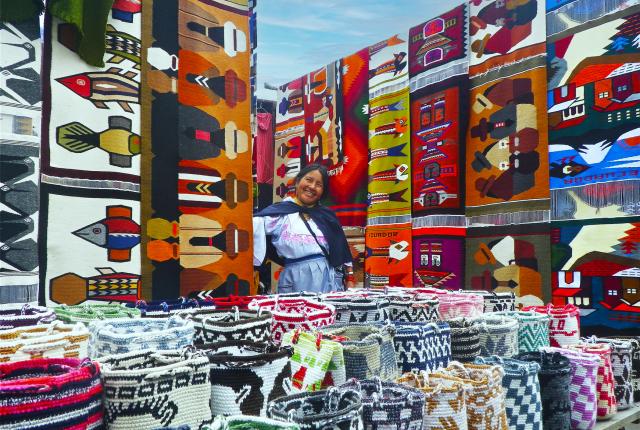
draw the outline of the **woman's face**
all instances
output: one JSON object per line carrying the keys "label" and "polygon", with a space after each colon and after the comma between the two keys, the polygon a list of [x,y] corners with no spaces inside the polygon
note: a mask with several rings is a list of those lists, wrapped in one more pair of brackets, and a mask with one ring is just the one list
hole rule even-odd
{"label": "woman's face", "polygon": [[296,198],[302,203],[309,206],[313,205],[319,201],[324,191],[324,187],[321,173],[317,170],[313,170],[300,179],[296,184],[295,190],[296,192]]}

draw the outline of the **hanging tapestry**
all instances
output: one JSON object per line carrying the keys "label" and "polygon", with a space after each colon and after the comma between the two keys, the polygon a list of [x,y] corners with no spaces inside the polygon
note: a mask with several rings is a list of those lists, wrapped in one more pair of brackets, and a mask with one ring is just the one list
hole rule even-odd
{"label": "hanging tapestry", "polygon": [[[75,27],[47,16],[45,22],[43,74],[43,117],[41,163],[41,203],[40,240],[42,300],[49,304],[75,304],[96,300],[136,301],[140,296],[140,171],[141,135],[140,124],[140,81],[141,15],[133,12],[129,15],[114,13],[107,20],[105,66],[99,69],[88,65],[76,54],[79,36]],[[117,3],[113,11],[119,11]]]}
{"label": "hanging tapestry", "polygon": [[627,16],[607,15],[596,23],[570,29],[549,39],[548,50],[548,81],[549,163],[550,185],[554,206],[553,215],[555,219],[584,219],[594,215],[598,217],[620,217],[640,214],[640,209],[637,204],[640,194],[640,149],[640,118],[638,114],[640,107],[640,45],[636,42],[640,23],[640,6],[623,10]]}
{"label": "hanging tapestry", "polygon": [[37,302],[38,288],[38,266],[37,233],[39,201],[39,159],[41,108],[41,89],[40,66],[41,50],[39,25],[37,20],[15,24],[3,23],[0,27],[0,42],[2,53],[0,60],[2,75],[0,82],[0,181],[0,252],[0,303]]}
{"label": "hanging tapestry", "polygon": [[635,217],[622,220],[609,220],[603,219],[583,221],[552,222],[551,241],[552,287],[553,303],[557,305],[572,304],[580,309],[581,334],[587,335],[635,334],[640,320],[640,274],[638,270],[640,266],[640,218]]}
{"label": "hanging tapestry", "polygon": [[592,23],[608,15],[620,13],[627,14],[629,9],[640,4],[640,0],[609,0],[605,1],[597,0],[546,0],[546,17],[547,39],[559,33],[581,25],[587,23]]}
{"label": "hanging tapestry", "polygon": [[372,100],[381,95],[401,90],[408,86],[408,67],[407,63],[408,45],[407,41],[399,35],[394,35],[393,37],[370,46],[369,49],[369,72],[368,76],[369,88],[369,98]]}
{"label": "hanging tapestry", "polygon": [[467,229],[466,250],[466,289],[502,292],[513,292],[516,297],[516,303],[526,306],[539,305],[549,302],[551,295],[549,280],[551,275],[549,260],[550,250],[549,223],[493,227],[476,227]]}
{"label": "hanging tapestry", "polygon": [[422,228],[418,229],[414,228],[412,233],[413,259],[413,286],[430,287],[447,289],[456,291],[464,288],[465,240],[465,228],[444,227]]}
{"label": "hanging tapestry", "polygon": [[380,288],[388,286],[407,287],[412,287],[411,232],[411,223],[403,224],[368,226],[366,230],[365,265],[365,288]]}
{"label": "hanging tapestry", "polygon": [[304,92],[306,81],[306,75],[280,87],[277,94],[275,148],[273,202],[280,201],[294,191],[294,178],[299,171],[303,156],[305,131],[304,102]]}
{"label": "hanging tapestry", "polygon": [[329,171],[331,178],[329,188],[329,194],[323,203],[334,209],[343,227],[365,227],[366,223],[368,123],[368,50],[364,49],[340,60],[341,93],[337,93],[338,105],[337,120],[341,122],[342,130],[342,150],[343,158],[331,166]]}

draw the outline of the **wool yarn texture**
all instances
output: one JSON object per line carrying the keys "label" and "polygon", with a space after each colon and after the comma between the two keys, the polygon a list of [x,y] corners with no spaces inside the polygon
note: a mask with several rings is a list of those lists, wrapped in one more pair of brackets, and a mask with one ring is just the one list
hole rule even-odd
{"label": "wool yarn texture", "polygon": [[209,358],[211,385],[211,410],[213,415],[249,415],[262,416],[266,414],[267,402],[291,393],[291,365],[289,360],[293,353],[292,349],[288,347],[279,347],[273,344],[244,341],[228,341],[212,344],[207,344],[197,347]]}
{"label": "wool yarn texture", "polygon": [[213,303],[216,309],[221,310],[230,310],[237,307],[241,310],[246,310],[251,302],[257,299],[266,298],[265,296],[244,296],[230,295],[223,297],[207,297],[205,301]]}
{"label": "wool yarn texture", "polygon": [[569,348],[596,355],[599,359],[597,375],[597,383],[596,387],[598,399],[597,414],[597,419],[606,419],[617,412],[617,401],[615,395],[615,383],[613,374],[613,370],[611,362],[611,345],[604,343],[592,343],[588,344],[580,343],[582,344],[572,345]]}
{"label": "wool yarn texture", "polygon": [[343,346],[339,342],[323,339],[320,333],[312,333],[296,330],[285,334],[282,345],[292,347],[294,352],[291,358],[292,386],[292,392],[311,391],[317,391],[344,383],[346,379],[346,372],[344,360]]}
{"label": "wool yarn texture", "polygon": [[493,365],[479,365],[464,363],[452,362],[448,367],[430,375],[429,379],[432,383],[450,385],[455,382],[462,382],[468,391],[467,404],[467,425],[469,430],[508,430],[508,422],[506,414],[505,393],[501,383],[504,372],[501,366]]}
{"label": "wool yarn texture", "polygon": [[340,297],[323,298],[323,303],[328,303],[335,307],[336,312],[335,324],[357,323],[380,323],[389,319],[389,301],[384,298],[372,298],[352,296],[346,296]]}
{"label": "wool yarn texture", "polygon": [[453,361],[468,362],[473,361],[475,357],[479,356],[481,351],[480,340],[480,333],[479,329],[472,320],[464,318],[455,318],[445,322],[449,323],[451,334],[451,355]]}
{"label": "wool yarn texture", "polygon": [[583,338],[583,342],[596,343],[601,342],[610,344],[611,348],[611,361],[614,379],[614,390],[617,402],[617,409],[622,410],[627,409],[633,405],[633,383],[631,378],[632,374],[633,345],[632,341],[617,339],[592,337],[587,339]]}
{"label": "wool yarn texture", "polygon": [[503,357],[512,357],[518,353],[518,322],[513,318],[501,316],[495,316],[492,314],[487,314],[473,320],[479,331],[480,345],[481,355],[486,356],[496,355]]}
{"label": "wool yarn texture", "polygon": [[535,362],[529,362],[495,356],[491,357],[477,357],[474,362],[480,364],[500,365],[504,370],[504,375],[502,379],[502,385],[506,392],[505,400],[506,410],[510,430],[542,430],[542,405],[538,373],[541,366]]}
{"label": "wool yarn texture", "polygon": [[576,350],[551,347],[546,347],[541,350],[547,353],[559,353],[569,359],[571,367],[570,398],[571,404],[571,428],[577,430],[589,430],[596,426],[598,396],[597,395],[597,377],[599,358],[593,354],[585,353]]}
{"label": "wool yarn texture", "polygon": [[110,430],[136,430],[185,425],[197,429],[212,419],[210,406],[211,396],[211,385],[208,358],[199,354],[192,354],[186,351],[169,351],[147,350],[112,355],[100,358],[105,395],[105,423]]}
{"label": "wool yarn texture", "polygon": [[89,331],[83,324],[77,323],[73,325],[65,324],[60,321],[55,321],[45,325],[27,326],[4,330],[0,330],[0,363],[27,360],[37,358],[88,358]]}
{"label": "wool yarn texture", "polygon": [[524,307],[522,311],[531,311],[543,314],[548,315],[550,319],[549,324],[549,331],[550,345],[556,347],[564,347],[570,345],[577,344],[580,339],[580,313],[578,308],[574,305],[569,304],[560,307],[549,304],[546,306],[540,306]]}
{"label": "wool yarn texture", "polygon": [[398,373],[394,343],[395,327],[388,325],[344,324],[337,324],[319,330],[326,339],[333,340],[342,344],[344,357],[346,377],[348,379],[354,378],[360,380],[378,377],[384,380],[392,380],[396,378]]}
{"label": "wool yarn texture", "polygon": [[451,359],[451,339],[450,330],[448,324],[444,322],[439,322],[435,323],[398,323],[395,325],[396,329],[396,334],[394,340],[398,369],[401,373],[424,370],[429,371],[433,371],[441,367],[446,367]]}
{"label": "wool yarn texture", "polygon": [[484,301],[484,313],[510,311],[515,311],[515,306],[516,298],[514,292],[499,292],[491,291],[469,290],[461,290],[458,292],[463,293],[480,295]]}
{"label": "wool yarn texture", "polygon": [[141,314],[139,309],[125,307],[118,304],[84,304],[71,306],[63,305],[55,307],[54,310],[57,318],[67,323],[75,323],[80,322],[88,325],[91,321],[121,318],[140,318]]}
{"label": "wool yarn texture", "polygon": [[259,310],[241,310],[237,307],[229,310],[216,310],[200,314],[187,314],[182,316],[193,321],[195,331],[194,340],[195,344],[219,342],[237,340],[243,340],[255,342],[266,342],[271,341],[272,335],[272,317],[270,312]]}
{"label": "wool yarn texture", "polygon": [[65,358],[42,358],[16,362],[0,364],[0,429],[13,430],[54,429],[85,429],[102,428],[104,411],[103,402],[103,386],[101,382],[101,370],[98,364],[87,359]]}
{"label": "wool yarn texture", "polygon": [[95,321],[89,323],[89,330],[91,334],[89,349],[89,356],[93,358],[111,354],[118,354],[135,351],[150,350],[163,350],[180,349],[192,344],[194,336],[194,329],[193,322],[174,316],[170,318],[130,319],[125,318]]}
{"label": "wool yarn texture", "polygon": [[542,413],[543,429],[548,430],[571,430],[571,404],[570,397],[571,375],[571,369],[570,360],[566,357],[558,353],[548,353],[544,352],[530,352],[518,354],[515,358],[519,360],[538,363],[540,367],[539,377],[542,405]]}
{"label": "wool yarn texture", "polygon": [[300,393],[286,396],[269,403],[268,410],[268,417],[298,424],[301,430],[324,430],[328,429],[347,430],[365,430],[362,419],[363,409],[361,395],[358,391],[333,387],[328,390],[324,390],[313,393]]}
{"label": "wool yarn texture", "polygon": [[439,382],[432,381],[427,373],[423,372],[417,373],[410,372],[403,375],[396,382],[418,389],[425,395],[423,429],[426,430],[437,430],[448,429],[467,430],[467,398],[469,389],[462,380],[455,378],[440,378]]}
{"label": "wool yarn texture", "polygon": [[33,325],[50,323],[56,319],[56,314],[49,308],[27,304],[5,304],[0,309],[0,329],[8,329]]}
{"label": "wool yarn texture", "polygon": [[516,319],[518,326],[518,348],[519,352],[537,351],[543,347],[550,346],[549,333],[549,324],[550,320],[548,316],[534,312],[514,311],[502,311],[495,314]]}
{"label": "wool yarn texture", "polygon": [[353,389],[361,394],[363,411],[362,416],[365,429],[399,428],[409,430],[422,430],[425,399],[425,395],[419,390],[392,382],[384,382],[379,378],[362,380],[352,380],[341,386],[340,389]]}
{"label": "wool yarn texture", "polygon": [[278,420],[270,419],[263,416],[259,417],[243,415],[233,415],[231,416],[216,416],[211,425],[206,425],[201,428],[201,430],[301,430],[297,424]]}
{"label": "wool yarn texture", "polygon": [[141,313],[141,317],[153,318],[162,317],[168,317],[171,315],[183,312],[193,312],[200,309],[201,310],[213,309],[216,307],[213,303],[205,301],[199,301],[193,298],[189,299],[182,297],[173,301],[149,301],[139,300],[134,303],[124,303],[123,307],[139,309]]}
{"label": "wool yarn texture", "polygon": [[631,378],[633,390],[633,398],[635,403],[640,403],[640,336],[635,337],[631,336],[615,336],[612,338],[616,339],[625,340],[630,342],[632,347],[632,367]]}
{"label": "wool yarn texture", "polygon": [[389,296],[389,316],[392,322],[428,322],[440,319],[439,306],[439,301],[437,297],[429,296],[419,296],[399,295],[397,296]]}
{"label": "wool yarn texture", "polygon": [[477,294],[461,293],[448,292],[445,294],[440,294],[438,297],[440,304],[440,318],[443,320],[447,320],[459,317],[465,317],[469,318],[481,316],[484,312],[484,301],[483,297]]}
{"label": "wool yarn texture", "polygon": [[271,312],[272,316],[272,340],[277,343],[281,342],[284,334],[293,330],[300,329],[306,331],[312,331],[318,328],[330,325],[335,322],[336,313],[335,309],[332,305],[303,298],[284,298],[277,296],[263,299],[257,299],[249,304],[249,309],[257,310],[261,309]]}

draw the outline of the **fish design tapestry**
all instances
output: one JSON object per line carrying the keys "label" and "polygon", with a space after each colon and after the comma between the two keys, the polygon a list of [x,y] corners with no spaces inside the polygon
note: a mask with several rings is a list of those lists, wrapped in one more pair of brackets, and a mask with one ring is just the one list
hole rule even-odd
{"label": "fish design tapestry", "polygon": [[369,71],[368,75],[369,87],[369,98],[372,100],[381,95],[398,91],[404,89],[408,84],[408,64],[407,60],[408,54],[408,44],[405,36],[395,35],[390,38],[370,46],[369,49]]}
{"label": "fish design tapestry", "polygon": [[41,162],[40,278],[42,287],[41,300],[49,304],[75,304],[96,300],[137,301],[140,297],[140,156],[142,148],[140,122],[140,79],[141,25],[140,4],[134,2],[134,9],[122,12],[120,3],[115,3],[107,22],[105,66],[101,68],[89,66],[76,53],[79,37],[76,28],[51,17],[46,16],[43,61],[43,116]]}
{"label": "fish design tapestry", "polygon": [[411,223],[400,224],[368,226],[366,230],[365,247],[365,263],[364,284],[366,288],[382,288],[386,286],[409,287],[413,286],[411,248],[412,250]]}
{"label": "fish design tapestry", "polygon": [[467,229],[466,244],[466,279],[465,284],[467,289],[501,292],[512,292],[517,296],[516,303],[524,306],[541,305],[549,302],[551,298],[550,277],[550,228],[548,223],[535,223],[531,224],[489,227],[473,227]]}
{"label": "fish design tapestry", "polygon": [[555,203],[554,219],[583,219],[599,209],[604,209],[610,218],[640,214],[637,203],[640,191],[640,70],[638,28],[640,24],[640,6],[624,9],[624,14],[607,15],[591,25],[572,28],[548,39],[548,70],[549,173],[552,197]]}
{"label": "fish design tapestry", "polygon": [[[153,190],[149,201],[145,201],[144,242],[145,253],[144,276],[152,278],[150,295],[155,298],[196,295],[205,296],[252,293],[253,273],[251,262],[251,210],[253,204],[251,186],[251,158],[249,147],[251,101],[250,90],[249,11],[247,4],[209,1],[178,0],[175,9],[155,1],[145,4],[145,14],[153,23],[143,37],[150,43],[145,66],[152,98],[150,106],[145,105],[144,125],[150,129],[152,155],[148,164],[153,189],[162,192],[173,188],[175,195],[164,201],[155,198]],[[157,123],[155,111],[164,105],[178,117],[177,125]],[[173,176],[166,181],[160,177],[164,163]],[[162,163],[155,163],[158,154]],[[177,155],[174,142],[178,141]]]}
{"label": "fish design tapestry", "polygon": [[452,290],[464,289],[465,241],[466,228],[433,227],[431,228],[414,228],[412,233],[413,241],[413,286],[441,288]]}
{"label": "fish design tapestry", "polygon": [[594,334],[604,336],[615,334],[637,334],[637,328],[640,321],[640,274],[638,270],[640,263],[640,217],[630,217],[623,219],[599,219],[576,221],[552,222],[551,227],[551,247],[552,287],[553,303],[557,305],[573,304],[580,309],[580,318],[581,332],[586,335]]}
{"label": "fish design tapestry", "polygon": [[42,105],[40,67],[41,50],[39,22],[35,20],[16,24],[0,23],[0,44],[2,51],[0,62],[0,159],[0,266],[0,303],[35,302],[38,298],[38,262],[39,178],[39,167],[41,112]]}

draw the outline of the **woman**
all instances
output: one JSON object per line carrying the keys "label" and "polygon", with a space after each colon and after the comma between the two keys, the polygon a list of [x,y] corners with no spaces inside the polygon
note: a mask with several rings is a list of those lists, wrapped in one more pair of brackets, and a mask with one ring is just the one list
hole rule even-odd
{"label": "woman", "polygon": [[255,215],[253,220],[254,236],[254,265],[260,266],[266,255],[272,260],[285,266],[278,280],[278,293],[305,291],[322,293],[343,290],[343,271],[347,289],[354,286],[353,265],[350,251],[342,228],[334,212],[318,203],[328,191],[329,176],[325,167],[317,164],[311,164],[301,169],[295,179],[295,197],[288,197],[281,202],[273,204]]}

